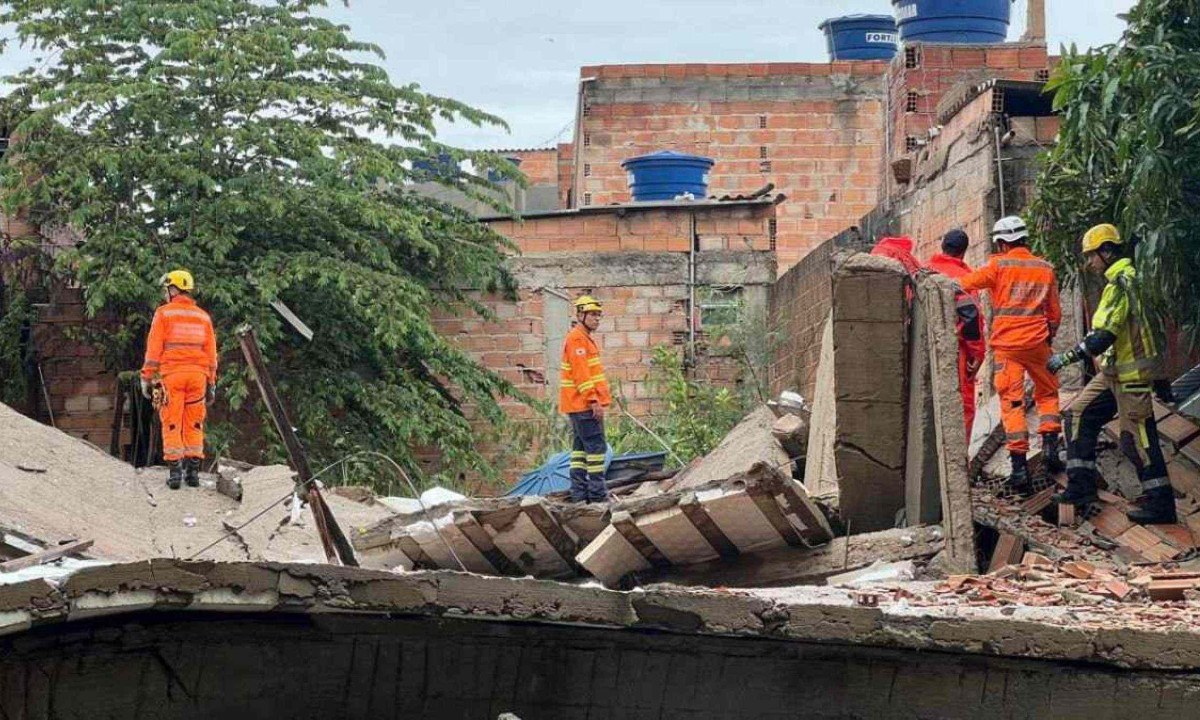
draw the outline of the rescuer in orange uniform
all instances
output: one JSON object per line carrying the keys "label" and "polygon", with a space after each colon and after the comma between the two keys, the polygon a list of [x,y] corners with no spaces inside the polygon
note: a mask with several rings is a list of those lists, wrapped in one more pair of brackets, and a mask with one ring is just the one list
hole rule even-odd
{"label": "rescuer in orange uniform", "polygon": [[915,275],[921,268],[921,264],[912,253],[914,244],[911,238],[904,236],[884,237],[871,249],[870,254],[879,256],[888,257],[901,263],[910,275]]}
{"label": "rescuer in orange uniform", "polygon": [[[983,320],[978,293],[960,290],[956,295],[956,325],[959,341],[959,382],[963,405],[967,437],[970,438],[976,411],[976,376],[986,356],[986,345],[983,338]],[[971,268],[963,259],[969,244],[969,236],[959,228],[946,233],[941,241],[942,252],[931,256],[928,265],[929,269],[957,280],[971,273]]]}
{"label": "rescuer in orange uniform", "polygon": [[1051,264],[1033,255],[1027,246],[1029,235],[1023,219],[1011,216],[1000,219],[994,226],[992,236],[996,252],[985,266],[962,277],[959,285],[967,292],[988,290],[991,296],[993,315],[990,343],[995,359],[994,385],[1000,399],[1002,419],[1013,470],[1008,480],[1010,489],[1020,494],[1031,488],[1026,461],[1029,445],[1024,406],[1024,382],[1027,375],[1034,384],[1034,397],[1040,417],[1038,432],[1042,435],[1044,456],[1051,473],[1064,469],[1058,452],[1061,427],[1058,379],[1045,367],[1052,353],[1051,344],[1061,321],[1061,310],[1056,277]]}
{"label": "rescuer in orange uniform", "polygon": [[194,280],[187,270],[173,270],[160,278],[166,302],[156,309],[147,340],[144,363],[141,372],[141,389],[144,396],[150,399],[154,383],[160,378],[167,399],[160,409],[164,458],[170,465],[168,488],[178,489],[185,478],[188,486],[198,486],[200,461],[203,457],[206,405],[214,401],[217,365],[217,346],[211,319],[193,300]]}
{"label": "rescuer in orange uniform", "polygon": [[605,502],[608,496],[605,475],[605,459],[607,448],[604,425],[605,410],[611,403],[611,395],[594,337],[602,317],[603,306],[592,297],[584,295],[574,301],[578,323],[567,333],[562,356],[560,383],[559,408],[569,419],[574,439],[570,462],[571,500],[578,502]]}

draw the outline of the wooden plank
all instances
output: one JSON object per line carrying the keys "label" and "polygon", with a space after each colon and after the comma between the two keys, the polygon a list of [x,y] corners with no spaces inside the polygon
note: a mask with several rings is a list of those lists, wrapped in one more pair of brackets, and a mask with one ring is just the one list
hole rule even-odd
{"label": "wooden plank", "polygon": [[738,548],[725,534],[709,514],[702,503],[698,500],[695,494],[689,494],[680,501],[679,508],[697,531],[701,534],[709,545],[721,558],[728,559],[736,558],[740,553]]}
{"label": "wooden plank", "polygon": [[652,566],[639,550],[628,541],[614,525],[609,525],[575,557],[576,562],[607,587],[616,587],[628,573],[650,570]]}
{"label": "wooden plank", "polygon": [[1191,421],[1178,415],[1173,414],[1158,420],[1157,428],[1161,437],[1168,439],[1178,447],[1183,447],[1200,436],[1200,427]]}
{"label": "wooden plank", "polygon": [[11,572],[52,562],[72,554],[82,553],[93,545],[94,540],[88,539],[73,542],[44,550],[22,557],[11,560],[0,564],[0,572]]}
{"label": "wooden plank", "polygon": [[645,535],[637,526],[628,512],[614,512],[611,521],[612,526],[654,567],[660,568],[670,566],[670,562],[666,557]]}
{"label": "wooden plank", "polygon": [[465,511],[453,512],[454,523],[459,531],[488,561],[499,574],[514,576],[520,574],[520,569],[513,563],[496,547],[491,537],[471,512]]}
{"label": "wooden plank", "polygon": [[788,545],[795,547],[808,547],[784,515],[774,497],[768,490],[756,485],[748,485],[746,491],[763,515]]}
{"label": "wooden plank", "polygon": [[1024,543],[1019,537],[1006,533],[1001,533],[989,564],[988,573],[993,572],[1005,566],[1019,564],[1024,554]]}

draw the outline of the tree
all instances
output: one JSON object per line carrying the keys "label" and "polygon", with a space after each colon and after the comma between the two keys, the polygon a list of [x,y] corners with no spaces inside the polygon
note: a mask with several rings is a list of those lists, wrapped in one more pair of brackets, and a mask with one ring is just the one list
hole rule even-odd
{"label": "tree", "polygon": [[1200,0],[1140,0],[1127,16],[1128,27],[1119,42],[1082,53],[1073,47],[1066,51],[1047,88],[1054,93],[1054,108],[1062,114],[1058,144],[1047,154],[1039,176],[1037,194],[1031,210],[1043,249],[1067,274],[1079,269],[1079,240],[1088,226],[1111,221],[1137,243],[1136,262],[1153,302],[1194,343],[1200,340],[1200,165]]}
{"label": "tree", "polygon": [[[1,176],[6,211],[26,210],[42,226],[71,227],[86,239],[57,264],[84,287],[89,314],[117,318],[119,324],[102,339],[119,369],[136,368],[152,307],[159,301],[158,276],[176,266],[189,268],[197,278],[198,300],[214,314],[222,349],[221,395],[235,409],[254,399],[232,329],[244,321],[255,325],[274,374],[317,466],[368,447],[393,456],[410,471],[417,470],[414,447],[440,450],[448,477],[462,470],[488,471],[464,408],[494,426],[504,422],[498,399],[514,391],[436,333],[430,315],[439,307],[486,311],[458,288],[512,291],[503,263],[509,243],[466,213],[413,192],[412,182],[429,179],[492,203],[485,171],[515,178],[515,167],[491,154],[461,151],[436,142],[435,120],[503,125],[499,119],[410,85],[394,86],[383,69],[362,58],[383,57],[379,47],[351,40],[347,29],[317,15],[325,0],[79,0],[16,0],[0,5],[0,21],[15,26],[17,39],[45,55],[42,61],[9,79],[8,113],[20,120]],[[287,330],[268,304],[278,297],[316,330],[315,342],[305,343]]]}

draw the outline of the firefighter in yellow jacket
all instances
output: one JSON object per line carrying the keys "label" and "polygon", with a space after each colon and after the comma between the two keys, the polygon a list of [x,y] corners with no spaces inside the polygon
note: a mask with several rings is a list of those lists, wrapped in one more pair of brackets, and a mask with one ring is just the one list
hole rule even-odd
{"label": "firefighter in yellow jacket", "polygon": [[575,300],[574,304],[578,322],[567,334],[562,355],[559,408],[569,419],[574,439],[570,463],[571,499],[578,502],[604,502],[608,499],[605,477],[605,459],[607,448],[604,426],[606,408],[611,404],[611,396],[594,335],[601,321],[603,308],[596,299],[585,295]]}
{"label": "firefighter in yellow jacket", "polygon": [[1107,281],[1089,333],[1077,347],[1050,358],[1049,371],[1056,372],[1070,363],[1096,358],[1100,371],[1068,407],[1064,420],[1067,437],[1067,461],[1068,487],[1053,499],[1057,502],[1085,506],[1097,500],[1096,443],[1102,427],[1116,416],[1119,420],[1121,450],[1136,467],[1143,491],[1138,508],[1128,513],[1130,520],[1140,524],[1171,524],[1176,522],[1175,500],[1158,436],[1151,395],[1152,391],[1169,401],[1170,389],[1163,376],[1161,329],[1157,319],[1143,303],[1143,293],[1128,248],[1116,227],[1108,223],[1092,227],[1083,237],[1082,250],[1089,270],[1103,274]]}

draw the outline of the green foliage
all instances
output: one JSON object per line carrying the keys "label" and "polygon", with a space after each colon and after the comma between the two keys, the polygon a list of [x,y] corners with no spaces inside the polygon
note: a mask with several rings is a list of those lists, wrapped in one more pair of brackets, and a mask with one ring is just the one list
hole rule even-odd
{"label": "green foliage", "polygon": [[[504,422],[497,398],[513,393],[509,384],[485,370],[435,332],[430,314],[463,306],[485,312],[458,288],[511,291],[513,283],[503,268],[507,242],[461,210],[413,193],[411,182],[429,179],[431,166],[438,183],[489,203],[488,168],[514,178],[516,167],[494,155],[461,151],[436,142],[434,120],[500,125],[502,121],[455,101],[423,93],[414,85],[394,85],[383,69],[363,59],[383,55],[378,47],[350,39],[347,30],[314,14],[324,0],[195,0],[191,2],[16,0],[0,5],[0,21],[16,28],[16,37],[46,59],[8,79],[11,116],[19,118],[9,161],[0,171],[6,209],[26,208],[37,224],[74,227],[87,241],[60,258],[59,269],[85,286],[89,313],[117,316],[120,330],[105,337],[105,358],[137,358],[159,292],[154,281],[167,269],[186,266],[197,278],[198,300],[216,319],[222,352],[221,399],[234,409],[257,400],[231,330],[244,321],[254,325],[273,374],[317,466],[364,448],[384,452],[416,473],[415,447],[435,448],[443,456],[446,481],[464,471],[493,472],[479,454],[463,405],[491,424]],[[301,342],[268,307],[274,297],[284,301],[317,332],[313,343]],[[468,160],[476,173],[458,169]]]}
{"label": "green foliage", "polygon": [[26,396],[26,366],[31,344],[22,345],[21,337],[26,324],[34,319],[34,312],[22,290],[0,282],[0,290],[3,294],[0,298],[0,402],[10,405],[22,404]]}
{"label": "green foliage", "polygon": [[1200,0],[1140,0],[1127,16],[1128,26],[1119,43],[1083,52],[1067,48],[1047,88],[1054,92],[1054,107],[1063,115],[1058,144],[1045,157],[1031,214],[1040,229],[1040,248],[1068,275],[1079,271],[1079,239],[1089,226],[1106,221],[1118,225],[1126,237],[1137,239],[1136,262],[1153,302],[1166,316],[1171,317],[1194,343],[1200,338],[1200,213]]}
{"label": "green foliage", "polygon": [[[683,356],[675,347],[659,346],[653,350],[652,369],[647,382],[651,390],[665,405],[665,410],[645,421],[653,436],[624,416],[609,431],[609,441],[615,453],[661,450],[660,438],[684,463],[710,452],[746,413],[748,405],[738,394],[725,387],[720,387],[694,379],[685,369]],[[669,465],[674,459],[668,458]]]}

